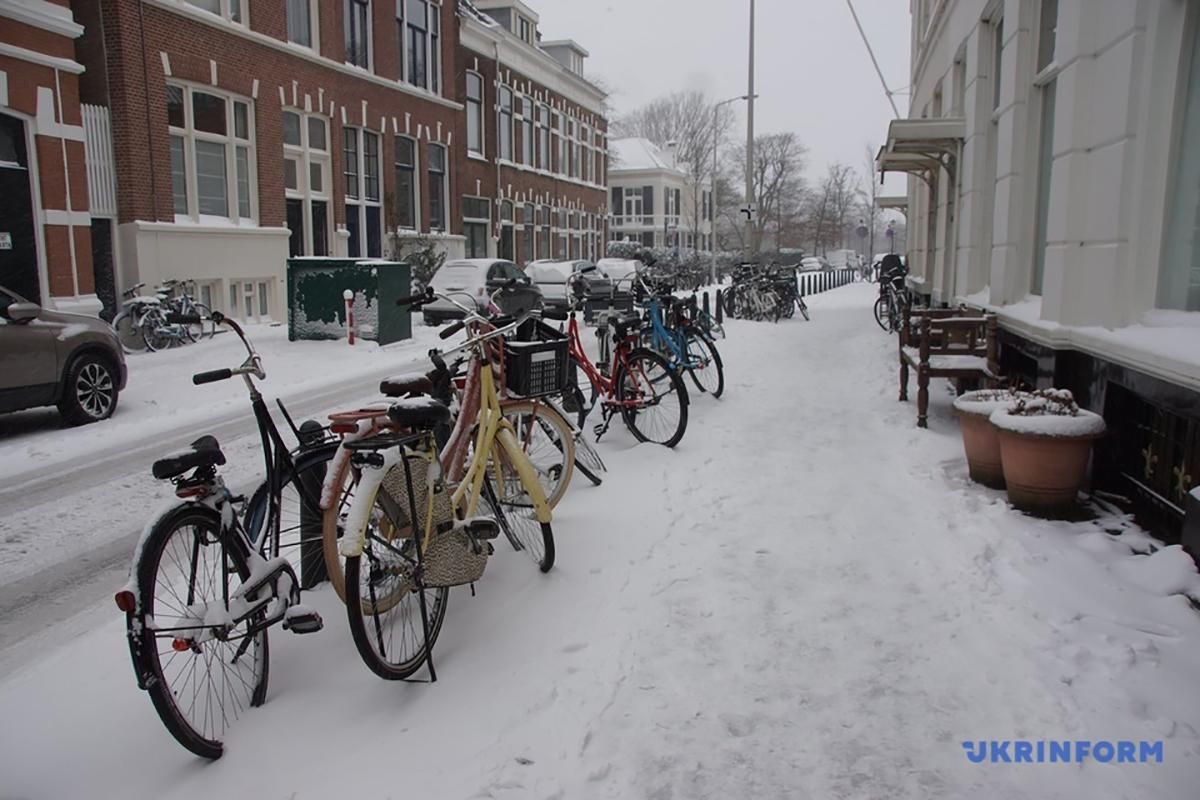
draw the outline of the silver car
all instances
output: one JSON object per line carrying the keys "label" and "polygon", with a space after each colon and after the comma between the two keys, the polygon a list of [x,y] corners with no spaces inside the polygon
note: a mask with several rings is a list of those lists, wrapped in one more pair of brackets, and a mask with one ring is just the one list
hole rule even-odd
{"label": "silver car", "polygon": [[0,413],[42,406],[56,405],[68,424],[84,424],[108,418],[116,408],[119,392],[125,388],[127,373],[123,352],[115,333],[103,320],[88,316],[47,310],[0,286]]}

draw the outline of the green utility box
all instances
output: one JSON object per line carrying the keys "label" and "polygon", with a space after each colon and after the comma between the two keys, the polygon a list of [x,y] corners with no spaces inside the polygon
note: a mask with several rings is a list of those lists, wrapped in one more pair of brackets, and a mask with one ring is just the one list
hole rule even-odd
{"label": "green utility box", "polygon": [[343,293],[347,290],[354,292],[353,309],[356,337],[385,344],[412,338],[411,310],[396,306],[395,300],[411,294],[411,267],[405,263],[377,260],[300,257],[287,260],[287,278],[289,340],[320,340],[343,339],[347,336],[346,305]]}

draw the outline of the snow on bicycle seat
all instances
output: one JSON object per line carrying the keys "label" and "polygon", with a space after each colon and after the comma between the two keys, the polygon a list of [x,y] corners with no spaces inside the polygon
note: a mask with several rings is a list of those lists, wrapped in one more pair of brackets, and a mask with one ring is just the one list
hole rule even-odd
{"label": "snow on bicycle seat", "polygon": [[388,417],[395,423],[400,426],[412,428],[431,428],[439,424],[447,423],[450,418],[449,408],[441,402],[431,397],[414,397],[402,399],[391,405],[388,411]]}
{"label": "snow on bicycle seat", "polygon": [[193,442],[189,449],[176,452],[162,459],[155,461],[152,467],[152,476],[161,480],[176,477],[196,467],[225,465],[226,460],[216,439],[210,435],[205,435]]}
{"label": "snow on bicycle seat", "polygon": [[432,394],[433,388],[432,382],[426,375],[419,373],[406,373],[384,379],[380,385],[380,392],[389,397],[402,397],[410,395]]}

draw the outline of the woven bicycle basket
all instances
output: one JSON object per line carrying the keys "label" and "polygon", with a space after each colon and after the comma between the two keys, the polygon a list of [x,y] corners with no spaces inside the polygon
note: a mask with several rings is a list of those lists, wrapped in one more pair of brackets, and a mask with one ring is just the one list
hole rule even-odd
{"label": "woven bicycle basket", "polygon": [[[457,527],[450,492],[444,482],[438,481],[434,491],[433,506],[433,534],[427,540],[428,544],[422,555],[425,586],[433,588],[458,586],[476,582],[483,574],[492,549],[489,542],[479,542],[479,553],[469,534],[462,527]],[[426,522],[428,493],[426,474],[431,465],[422,456],[407,456],[405,464],[397,465],[385,477],[381,486],[400,518],[394,521],[398,529],[411,536],[411,530],[423,530]],[[416,505],[415,515],[410,505],[406,472],[412,470],[412,487]],[[411,521],[415,518],[417,522],[414,527]]]}

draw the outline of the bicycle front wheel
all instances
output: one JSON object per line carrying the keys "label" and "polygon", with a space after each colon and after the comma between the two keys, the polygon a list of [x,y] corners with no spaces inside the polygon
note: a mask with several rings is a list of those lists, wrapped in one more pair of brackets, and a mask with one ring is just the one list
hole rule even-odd
{"label": "bicycle front wheel", "polygon": [[420,535],[420,524],[400,530],[398,521],[391,518],[381,497],[376,496],[362,554],[346,558],[344,563],[345,601],[352,638],[363,661],[372,672],[387,680],[402,680],[414,674],[427,659],[444,622],[449,593],[449,588],[419,588],[417,580],[418,564],[414,534]]}
{"label": "bicycle front wheel", "polygon": [[480,499],[484,514],[494,517],[514,550],[525,553],[531,557],[541,572],[546,573],[554,566],[556,552],[551,523],[539,523],[533,506],[512,504],[499,497],[490,477],[485,477]]}
{"label": "bicycle front wheel", "polygon": [[889,322],[890,316],[888,312],[888,306],[886,297],[881,296],[876,301],[874,305],[874,316],[876,321],[880,328],[886,332],[889,332]]}
{"label": "bicycle front wheel", "polygon": [[797,307],[805,320],[810,322],[810,317],[808,308],[802,296],[797,296],[796,301]]}
{"label": "bicycle front wheel", "polygon": [[615,395],[625,424],[639,441],[656,443],[669,447],[676,447],[686,431],[688,412],[688,398],[687,391],[678,373],[670,367],[667,361],[654,352],[640,348],[632,351],[626,360],[619,365],[615,378]]}
{"label": "bicycle front wheel", "polygon": [[151,310],[141,320],[140,329],[147,348],[154,353],[171,346],[173,337],[168,336],[166,318],[157,310]]}
{"label": "bicycle front wheel", "polygon": [[721,397],[724,387],[723,363],[715,345],[706,337],[692,334],[687,341],[687,358],[689,363],[698,365],[688,370],[688,374],[698,390],[709,394],[715,398]]}
{"label": "bicycle front wheel", "polygon": [[122,312],[112,321],[112,326],[123,349],[130,353],[142,352],[146,350],[146,343],[142,333],[137,325],[133,315],[128,312]]}
{"label": "bicycle front wheel", "polygon": [[[553,508],[565,494],[573,474],[576,458],[576,446],[572,428],[564,418],[548,404],[524,400],[501,403],[503,414],[512,425],[522,449],[535,469],[549,505]],[[521,489],[519,475],[502,460],[502,472],[506,481],[502,493],[504,498],[529,505],[529,499]]]}
{"label": "bicycle front wheel", "polygon": [[[269,663],[267,629],[258,627],[264,618],[262,610],[237,623],[225,601],[250,574],[246,556],[235,543],[224,540],[219,513],[203,507],[185,506],[159,521],[147,539],[135,569],[138,587],[138,611],[130,615],[128,636],[141,679],[162,722],[181,745],[201,757],[215,759],[222,755],[224,732],[245,709],[263,704],[267,687]],[[214,627],[214,618],[224,623]]]}

